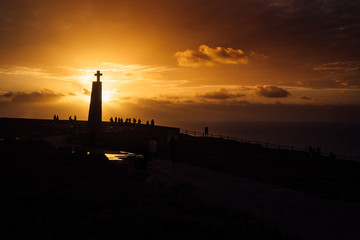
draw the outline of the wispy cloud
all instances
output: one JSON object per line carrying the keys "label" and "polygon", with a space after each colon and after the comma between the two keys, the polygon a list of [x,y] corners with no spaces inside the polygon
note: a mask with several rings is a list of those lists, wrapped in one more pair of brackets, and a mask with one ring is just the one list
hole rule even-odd
{"label": "wispy cloud", "polygon": [[235,94],[230,92],[226,89],[225,88],[221,88],[221,89],[213,91],[206,92],[206,93],[202,95],[198,95],[198,97],[208,99],[222,100],[227,99],[231,99],[240,97],[244,97],[246,95],[244,94],[237,93]]}
{"label": "wispy cloud", "polygon": [[336,62],[328,63],[316,66],[312,69],[319,71],[332,71],[349,72],[360,71],[360,62],[356,61],[347,61],[345,62],[339,61]]}
{"label": "wispy cloud", "polygon": [[201,66],[210,66],[216,64],[248,64],[248,58],[242,50],[238,49],[220,47],[212,48],[206,45],[202,45],[196,50],[190,50],[190,49],[183,51],[179,51],[174,55],[177,59],[180,66],[194,67]]}
{"label": "wispy cloud", "polygon": [[21,75],[34,76],[38,77],[39,76],[43,77],[48,75],[45,71],[39,68],[32,68],[24,66],[1,66],[0,69],[0,74],[13,75]]}

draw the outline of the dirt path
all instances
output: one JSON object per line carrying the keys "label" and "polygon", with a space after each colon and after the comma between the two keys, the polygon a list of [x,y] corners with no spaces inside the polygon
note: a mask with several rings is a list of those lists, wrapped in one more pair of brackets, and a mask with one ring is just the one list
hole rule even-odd
{"label": "dirt path", "polygon": [[193,195],[203,200],[236,210],[243,211],[255,216],[259,219],[278,227],[283,232],[287,232],[304,239],[330,240],[335,239],[339,239],[344,240],[349,239],[360,240],[360,204],[322,199],[308,196],[300,192],[276,186],[226,174],[181,163],[177,163],[173,167],[169,161],[160,160],[157,165],[152,166],[151,169],[153,179],[166,182],[175,183],[187,182],[192,184],[193,188]]}

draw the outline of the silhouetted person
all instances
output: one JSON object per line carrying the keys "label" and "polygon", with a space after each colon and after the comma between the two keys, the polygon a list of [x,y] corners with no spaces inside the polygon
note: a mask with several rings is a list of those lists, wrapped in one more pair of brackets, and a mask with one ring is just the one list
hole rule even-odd
{"label": "silhouetted person", "polygon": [[151,126],[154,126],[154,119],[152,119],[151,122]]}
{"label": "silhouetted person", "polygon": [[136,120],[137,119],[133,118],[133,123],[136,124]]}
{"label": "silhouetted person", "polygon": [[153,138],[149,141],[148,146],[148,150],[147,148],[149,162],[152,162],[153,160],[157,160],[157,140],[154,138]]}
{"label": "silhouetted person", "polygon": [[205,130],[205,135],[207,138],[208,134],[208,127],[206,126],[204,130]]}
{"label": "silhouetted person", "polygon": [[123,123],[123,118],[120,118],[120,123]]}
{"label": "silhouetted person", "polygon": [[57,120],[59,120],[59,116],[57,114],[56,119]]}
{"label": "silhouetted person", "polygon": [[146,126],[149,126],[149,121],[146,121]]}
{"label": "silhouetted person", "polygon": [[78,120],[77,119],[76,114],[74,117],[74,121]]}
{"label": "silhouetted person", "polygon": [[112,124],[113,122],[113,118],[111,116],[110,121]]}
{"label": "silhouetted person", "polygon": [[115,117],[115,123],[117,123],[118,119],[119,118]]}
{"label": "silhouetted person", "polygon": [[138,121],[138,125],[141,125],[141,119],[139,117]]}
{"label": "silhouetted person", "polygon": [[53,120],[56,121],[56,119],[57,121],[56,116],[54,113]]}
{"label": "silhouetted person", "polygon": [[72,121],[72,117],[70,115],[69,117],[69,121]]}

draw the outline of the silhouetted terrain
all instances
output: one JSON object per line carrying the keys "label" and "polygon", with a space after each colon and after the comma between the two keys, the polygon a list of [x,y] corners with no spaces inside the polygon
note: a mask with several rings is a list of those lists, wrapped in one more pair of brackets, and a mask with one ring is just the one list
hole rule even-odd
{"label": "silhouetted terrain", "polygon": [[[0,173],[1,193],[0,197],[1,211],[0,233],[2,239],[113,239],[117,238],[136,239],[156,237],[174,239],[199,239],[208,238],[231,239],[293,239],[266,226],[247,214],[235,213],[225,209],[207,204],[191,197],[191,187],[183,185],[173,187],[144,185],[144,176],[129,176],[125,165],[110,161],[100,154],[88,154],[83,151],[74,151],[70,144],[58,148],[43,140],[47,136],[73,134],[73,127],[66,121],[55,124],[51,121],[39,120],[1,119],[0,153],[1,163]],[[108,146],[114,149],[118,147],[125,151],[129,142],[129,149],[143,151],[146,145],[147,138],[157,132],[154,127],[148,131],[134,129],[97,135],[92,145],[100,145],[107,148],[107,141],[113,142]],[[159,135],[160,151],[163,151],[162,156],[166,155],[166,137]],[[86,141],[88,134],[69,137],[68,141]]]}
{"label": "silhouetted terrain", "polygon": [[[193,137],[179,133],[178,150],[178,161],[208,168],[237,176],[241,176],[260,181],[286,187],[304,192],[318,197],[356,202],[360,202],[360,162],[337,159],[329,156],[323,156],[315,151],[311,153],[300,151],[269,149],[264,148],[259,145],[236,142],[222,139],[206,137]],[[167,142],[167,131],[159,131],[155,128],[151,129],[134,129],[124,129],[118,132],[110,133],[102,133],[97,136],[97,145],[113,149],[120,149],[144,154],[146,150],[146,144],[152,136],[157,137],[159,144],[159,154],[161,158],[170,159],[170,146]],[[84,135],[80,135],[70,139],[75,143],[80,143],[88,138]]]}

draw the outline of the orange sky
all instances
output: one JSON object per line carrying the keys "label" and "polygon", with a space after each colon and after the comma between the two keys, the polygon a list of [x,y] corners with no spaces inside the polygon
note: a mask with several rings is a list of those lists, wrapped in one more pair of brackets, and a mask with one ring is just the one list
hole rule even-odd
{"label": "orange sky", "polygon": [[298,0],[291,1],[277,0],[226,0],[140,1],[82,0],[78,1],[2,0],[0,6],[0,117],[18,117],[51,118],[56,112],[62,119],[74,114],[80,119],[87,119],[91,82],[95,80],[94,74],[97,69],[103,71],[103,119],[107,120],[112,116],[141,118],[145,120],[153,118],[165,123],[175,119],[194,120],[242,120],[309,121],[313,120],[332,121],[360,121],[360,50],[359,46],[360,20],[359,14],[360,5],[357,1],[323,0],[312,1]]}

